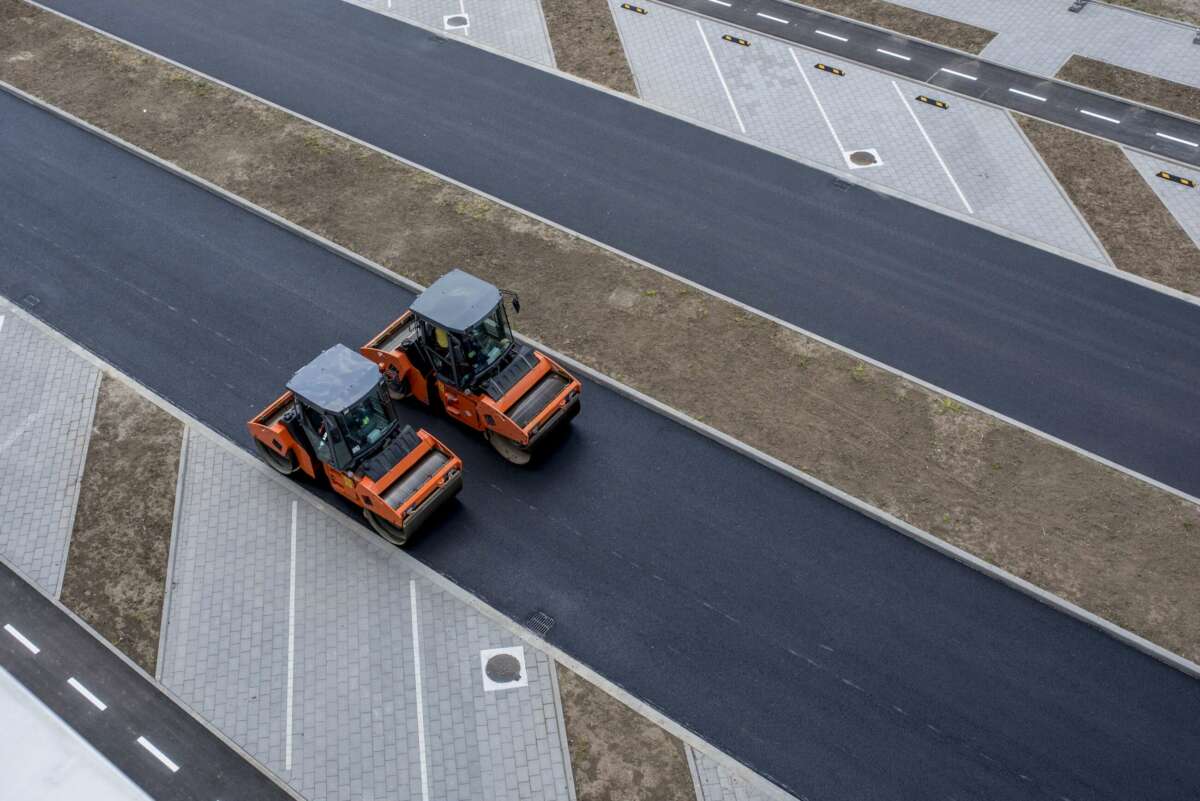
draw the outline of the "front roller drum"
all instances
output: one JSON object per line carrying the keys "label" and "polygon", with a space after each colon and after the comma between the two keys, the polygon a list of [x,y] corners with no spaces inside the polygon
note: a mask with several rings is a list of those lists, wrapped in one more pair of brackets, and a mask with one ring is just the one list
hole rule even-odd
{"label": "front roller drum", "polygon": [[374,514],[368,510],[364,510],[364,514],[372,528],[385,540],[400,548],[407,545],[412,532],[405,528],[397,527],[389,521]]}
{"label": "front roller drum", "polygon": [[282,456],[265,445],[261,440],[255,439],[256,448],[261,459],[267,464],[282,475],[289,476],[295,473],[299,468],[297,460],[291,456]]}
{"label": "front roller drum", "polygon": [[506,461],[518,465],[527,465],[532,459],[532,452],[529,448],[522,446],[510,439],[492,431],[485,431],[485,437],[492,446]]}

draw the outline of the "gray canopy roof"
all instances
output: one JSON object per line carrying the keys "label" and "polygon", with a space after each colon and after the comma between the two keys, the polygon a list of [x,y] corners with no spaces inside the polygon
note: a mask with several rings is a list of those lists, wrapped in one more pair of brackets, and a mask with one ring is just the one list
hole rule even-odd
{"label": "gray canopy roof", "polygon": [[380,372],[376,365],[358,353],[341,344],[337,344],[323,352],[295,374],[285,386],[310,405],[330,412],[341,413],[368,394],[380,382]]}
{"label": "gray canopy roof", "polygon": [[455,269],[440,278],[419,295],[410,308],[417,315],[438,326],[460,334],[476,324],[499,304],[501,297],[499,290],[494,286],[459,269]]}

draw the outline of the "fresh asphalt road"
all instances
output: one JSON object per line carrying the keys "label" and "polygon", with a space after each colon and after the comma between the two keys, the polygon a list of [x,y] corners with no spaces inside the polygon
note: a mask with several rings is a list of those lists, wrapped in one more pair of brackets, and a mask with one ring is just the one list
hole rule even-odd
{"label": "fresh asphalt road", "polygon": [[[963,94],[1200,167],[1200,123],[1033,74],[972,57],[963,53],[779,0],[659,0],[733,25],[729,32],[757,31],[811,48]],[[831,62],[835,66],[847,66],[843,63]]]}
{"label": "fresh asphalt road", "polygon": [[[286,801],[293,797],[247,761],[24,580],[4,564],[0,562],[0,626],[10,626],[16,633],[0,628],[0,665],[155,801],[212,801],[219,798],[264,801]],[[173,771],[138,741],[142,737],[178,768]],[[68,682],[73,679],[107,708],[102,710]],[[38,649],[36,655],[17,635]],[[6,795],[0,781],[0,798],[12,798]]]}
{"label": "fresh asphalt road", "polygon": [[[813,799],[1193,799],[1200,784],[1200,683],[591,382],[585,382],[583,413],[546,463],[526,471],[503,462],[474,434],[415,408],[412,419],[441,436],[464,457],[467,483],[460,502],[415,547],[415,556],[519,621],[539,609],[558,619],[549,640],[787,788]],[[243,422],[277,394],[293,370],[335,341],[356,345],[394,318],[412,298],[407,291],[31,106],[0,92],[0,291],[175,404],[248,447]]]}
{"label": "fresh asphalt road", "polygon": [[830,175],[590,88],[336,0],[103,0],[50,0],[50,5],[154,50],[819,334],[1195,496],[1200,487],[1200,308],[899,200],[856,187],[841,192]]}

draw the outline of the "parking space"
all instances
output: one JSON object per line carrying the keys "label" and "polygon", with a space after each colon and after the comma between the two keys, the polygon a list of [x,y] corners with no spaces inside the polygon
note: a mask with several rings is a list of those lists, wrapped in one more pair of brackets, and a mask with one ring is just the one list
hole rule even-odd
{"label": "parking space", "polygon": [[642,97],[654,104],[836,171],[891,188],[908,197],[1000,228],[1095,263],[1109,263],[1103,249],[1006,111],[956,97],[928,97],[932,90],[857,65],[836,62],[827,55],[651,2],[636,4],[645,14],[623,8],[619,0],[609,1]]}
{"label": "parking space", "polygon": [[1192,169],[1136,151],[1123,148],[1127,157],[1194,243],[1200,248],[1200,179],[1200,173]]}
{"label": "parking space", "polygon": [[407,798],[420,799],[570,799],[569,770],[549,656],[529,647],[464,602],[417,575],[400,553],[359,534],[339,515],[331,515],[205,435],[190,432],[188,440],[170,574],[161,674],[164,684],[306,796],[315,799]]}
{"label": "parking space", "polygon": [[375,11],[404,20],[418,23],[477,41],[507,54],[547,66],[554,66],[554,56],[539,0],[345,0]]}
{"label": "parking space", "polygon": [[0,506],[0,553],[47,592],[59,595],[100,378],[99,371],[72,352],[49,339],[21,317],[8,311],[0,300]]}

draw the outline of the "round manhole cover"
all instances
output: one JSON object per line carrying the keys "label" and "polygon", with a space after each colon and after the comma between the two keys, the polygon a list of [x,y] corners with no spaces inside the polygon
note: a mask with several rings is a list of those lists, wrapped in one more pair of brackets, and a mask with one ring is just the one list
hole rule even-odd
{"label": "round manhole cover", "polygon": [[445,17],[445,26],[448,28],[465,27],[469,24],[468,17],[464,15],[453,15]]}
{"label": "round manhole cover", "polygon": [[849,154],[849,160],[854,164],[858,166],[869,166],[877,163],[877,157],[869,151],[861,150],[855,151]]}
{"label": "round manhole cover", "polygon": [[518,681],[521,677],[521,665],[518,659],[509,654],[498,654],[488,659],[485,668],[485,673],[490,680],[496,683],[506,683]]}

